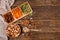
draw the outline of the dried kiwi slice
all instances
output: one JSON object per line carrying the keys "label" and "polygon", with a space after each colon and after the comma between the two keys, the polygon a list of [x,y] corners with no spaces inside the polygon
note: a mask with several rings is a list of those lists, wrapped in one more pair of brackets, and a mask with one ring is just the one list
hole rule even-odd
{"label": "dried kiwi slice", "polygon": [[27,2],[23,4],[22,3],[21,8],[23,13],[28,14],[26,13],[31,13],[32,11],[32,10],[28,2]]}

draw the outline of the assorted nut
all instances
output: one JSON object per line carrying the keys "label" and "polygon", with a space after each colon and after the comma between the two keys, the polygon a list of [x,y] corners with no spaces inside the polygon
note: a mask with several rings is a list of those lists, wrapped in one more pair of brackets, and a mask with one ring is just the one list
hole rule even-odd
{"label": "assorted nut", "polygon": [[11,25],[11,24],[7,26],[6,33],[8,37],[16,38],[17,37],[21,34],[21,29],[19,25]]}
{"label": "assorted nut", "polygon": [[24,20],[20,23],[23,24],[21,25],[28,26],[30,22],[28,21],[30,20]]}
{"label": "assorted nut", "polygon": [[26,27],[24,27],[23,29],[23,33],[24,31],[25,33],[30,31],[30,29]]}

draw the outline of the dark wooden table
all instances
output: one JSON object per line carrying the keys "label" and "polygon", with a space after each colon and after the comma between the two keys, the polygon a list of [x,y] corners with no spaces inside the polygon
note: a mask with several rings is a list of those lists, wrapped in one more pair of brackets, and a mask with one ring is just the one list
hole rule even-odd
{"label": "dark wooden table", "polygon": [[39,32],[32,32],[26,33],[23,35],[19,36],[19,37],[14,39],[10,38],[9,40],[60,40],[60,0],[16,0],[15,4],[12,6],[12,8],[17,7],[15,6],[19,5],[24,2],[27,1],[29,2],[33,10],[33,15],[31,16],[27,16],[23,18],[25,20],[30,18],[30,17],[34,18],[30,21],[33,21],[32,24],[31,28],[37,29],[41,29],[41,31]]}

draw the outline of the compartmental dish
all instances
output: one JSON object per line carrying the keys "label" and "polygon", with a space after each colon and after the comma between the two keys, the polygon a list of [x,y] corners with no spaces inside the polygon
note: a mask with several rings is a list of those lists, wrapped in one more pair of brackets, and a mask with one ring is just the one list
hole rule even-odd
{"label": "compartmental dish", "polygon": [[10,24],[15,22],[24,17],[32,13],[33,12],[31,7],[30,6],[28,2],[26,2],[20,5],[15,8],[14,8],[5,14],[3,15],[6,22]]}

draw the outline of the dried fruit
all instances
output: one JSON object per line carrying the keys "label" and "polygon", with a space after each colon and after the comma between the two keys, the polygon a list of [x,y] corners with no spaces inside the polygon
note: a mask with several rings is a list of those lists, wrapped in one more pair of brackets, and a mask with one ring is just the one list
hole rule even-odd
{"label": "dried fruit", "polygon": [[22,8],[17,7],[13,9],[12,12],[13,16],[17,19],[23,16],[21,9]]}
{"label": "dried fruit", "polygon": [[32,10],[28,2],[26,2],[20,6],[24,14],[31,13],[32,13]]}
{"label": "dried fruit", "polygon": [[13,21],[14,19],[14,18],[11,13],[12,12],[9,12],[3,15],[6,22],[9,23]]}

